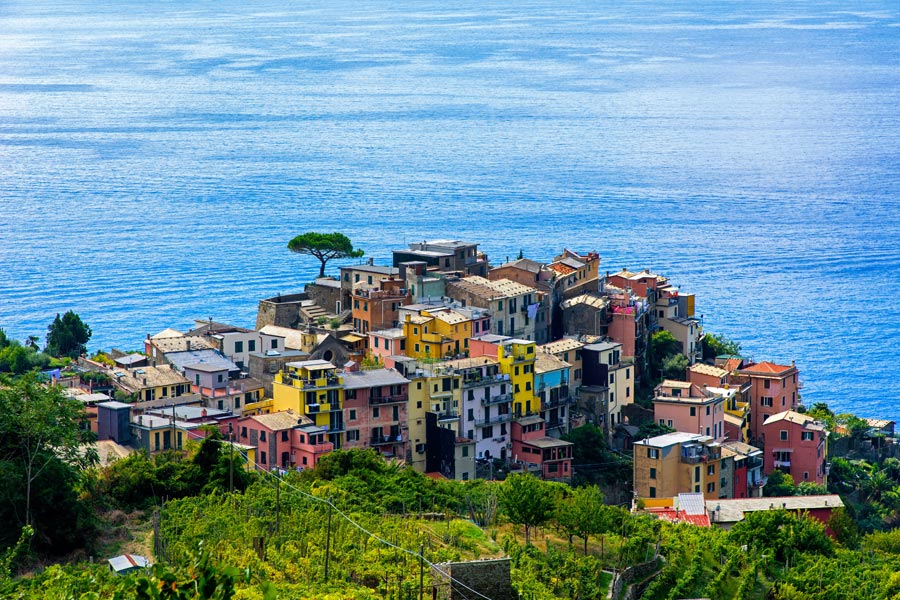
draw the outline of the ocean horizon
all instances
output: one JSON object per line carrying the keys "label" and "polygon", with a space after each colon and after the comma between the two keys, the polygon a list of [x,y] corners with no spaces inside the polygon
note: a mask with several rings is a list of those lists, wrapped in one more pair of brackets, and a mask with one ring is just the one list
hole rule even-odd
{"label": "ocean horizon", "polygon": [[307,230],[344,232],[377,263],[389,264],[392,250],[422,239],[451,238],[477,242],[495,265],[519,254],[546,262],[566,248],[601,254],[600,272],[650,268],[696,296],[705,329],[737,340],[754,360],[796,361],[804,384],[803,403],[826,402],[838,412],[900,420],[900,409],[886,394],[895,379],[900,304],[889,299],[900,263],[900,9],[888,1],[764,1],[756,4],[677,1],[608,3],[489,0],[448,5],[431,0],[293,3],[217,1],[141,3],[130,0],[101,6],[82,0],[11,0],[0,9],[0,325],[12,338],[43,337],[55,314],[74,309],[94,330],[88,349],[139,349],[146,334],[208,318],[252,328],[259,299],[299,291],[318,274],[317,261],[288,252],[289,239]]}

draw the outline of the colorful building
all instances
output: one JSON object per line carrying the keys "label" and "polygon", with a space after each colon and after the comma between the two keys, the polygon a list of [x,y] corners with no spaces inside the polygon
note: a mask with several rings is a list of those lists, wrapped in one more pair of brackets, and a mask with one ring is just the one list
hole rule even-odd
{"label": "colorful building", "polygon": [[717,441],[725,441],[725,397],[706,388],[702,388],[692,383],[672,380],[665,380],[654,389],[654,418],[659,424],[671,427],[677,431],[692,433],[708,436]]}
{"label": "colorful building", "polygon": [[512,443],[512,457],[514,462],[523,465],[526,470],[536,473],[543,479],[570,482],[573,475],[572,466],[573,444],[546,435],[544,419],[538,415],[534,415],[513,421],[511,425]]}
{"label": "colorful building", "polygon": [[747,365],[735,372],[731,382],[738,384],[749,383],[750,421],[749,431],[752,440],[757,441],[764,445],[762,438],[764,421],[773,415],[785,411],[795,410],[800,402],[799,390],[802,386],[799,380],[799,372],[794,363],[789,366],[781,365],[770,362],[762,362]]}
{"label": "colorful building", "polygon": [[762,439],[765,444],[765,472],[768,476],[776,468],[792,476],[794,483],[811,482],[823,485],[827,484],[827,441],[828,433],[823,423],[817,421],[810,416],[792,411],[783,411],[767,418],[763,425]]}
{"label": "colorful building", "polygon": [[343,413],[346,430],[344,448],[374,448],[385,456],[406,459],[409,441],[408,425],[409,380],[393,369],[373,369],[343,373],[344,402]]}
{"label": "colorful building", "polygon": [[343,374],[330,362],[319,359],[286,363],[284,370],[277,374],[273,383],[273,410],[277,412],[289,410],[308,417],[317,425],[328,431],[328,439],[337,450],[343,446],[343,403],[344,399]]}
{"label": "colorful building", "polygon": [[634,491],[639,498],[670,498],[682,493],[693,492],[702,493],[706,499],[720,499],[722,487],[719,476],[729,477],[722,470],[722,462],[733,462],[732,458],[723,454],[721,445],[708,436],[682,432],[676,432],[634,442]]}

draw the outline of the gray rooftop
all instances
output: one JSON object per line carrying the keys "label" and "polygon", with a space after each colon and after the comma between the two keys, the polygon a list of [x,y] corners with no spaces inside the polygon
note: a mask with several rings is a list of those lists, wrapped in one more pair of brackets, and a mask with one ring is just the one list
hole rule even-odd
{"label": "gray rooftop", "polygon": [[235,371],[239,370],[236,364],[228,359],[217,350],[207,349],[203,350],[196,350],[166,353],[166,359],[172,363],[178,370],[183,371],[185,366],[189,365],[193,368],[200,364],[215,365],[222,369],[226,369],[230,371]]}
{"label": "gray rooftop", "polygon": [[344,389],[358,389],[394,385],[407,384],[411,382],[396,371],[389,369],[376,369],[353,372],[347,372],[343,373]]}
{"label": "gray rooftop", "polygon": [[698,434],[682,432],[673,432],[644,440],[634,441],[635,445],[642,445],[660,448],[668,447],[673,445],[694,442],[699,442],[710,441],[714,438]]}

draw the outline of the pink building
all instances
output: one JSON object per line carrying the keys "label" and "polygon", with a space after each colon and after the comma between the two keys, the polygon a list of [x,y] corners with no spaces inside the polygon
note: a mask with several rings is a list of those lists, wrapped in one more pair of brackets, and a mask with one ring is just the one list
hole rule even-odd
{"label": "pink building", "polygon": [[750,414],[749,433],[750,439],[764,444],[763,425],[767,418],[775,414],[796,409],[800,401],[799,390],[802,386],[798,378],[798,370],[793,362],[789,367],[769,362],[762,362],[748,365],[737,371],[732,379],[734,383],[750,382],[749,398],[750,406]]}
{"label": "pink building", "polygon": [[514,461],[524,464],[526,469],[540,474],[543,479],[570,481],[573,475],[572,468],[572,443],[546,436],[544,419],[540,416],[535,415],[522,418],[511,423],[512,456]]}
{"label": "pink building", "polygon": [[709,390],[688,382],[665,380],[655,388],[654,407],[654,418],[658,423],[672,427],[677,431],[708,436],[718,441],[725,440],[725,397]]}
{"label": "pink building", "polygon": [[[255,447],[257,468],[268,470],[276,469],[311,468],[315,466],[319,457],[333,450],[333,444],[327,441],[327,433],[325,429],[316,425],[307,417],[288,411],[250,416],[234,420],[235,442]],[[227,424],[223,423],[227,436]]]}
{"label": "pink building", "polygon": [[344,449],[373,447],[385,456],[406,458],[409,440],[408,429],[408,387],[410,382],[398,372],[390,369],[375,369],[343,373],[344,393],[343,417],[346,430]]}
{"label": "pink building", "polygon": [[392,328],[368,332],[368,351],[374,357],[378,357],[380,362],[385,363],[386,358],[392,356],[401,356],[405,355],[406,348],[405,343],[405,337],[401,328]]}
{"label": "pink building", "polygon": [[824,485],[827,479],[826,458],[827,431],[824,425],[809,416],[792,411],[783,411],[767,418],[763,425],[763,438],[765,442],[764,470],[767,475],[777,468],[791,475],[795,483],[808,481]]}

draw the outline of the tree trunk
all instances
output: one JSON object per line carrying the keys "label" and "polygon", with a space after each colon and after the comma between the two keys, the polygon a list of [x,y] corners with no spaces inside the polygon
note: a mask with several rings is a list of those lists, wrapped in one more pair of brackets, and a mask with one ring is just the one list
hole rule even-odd
{"label": "tree trunk", "polygon": [[529,543],[529,537],[530,529],[528,524],[525,524],[525,545],[527,546]]}
{"label": "tree trunk", "polygon": [[321,278],[325,276],[325,272],[326,260],[320,259],[321,262],[319,276]]}
{"label": "tree trunk", "polygon": [[589,536],[585,533],[583,540],[584,538],[584,555],[586,556],[588,553],[588,540]]}

